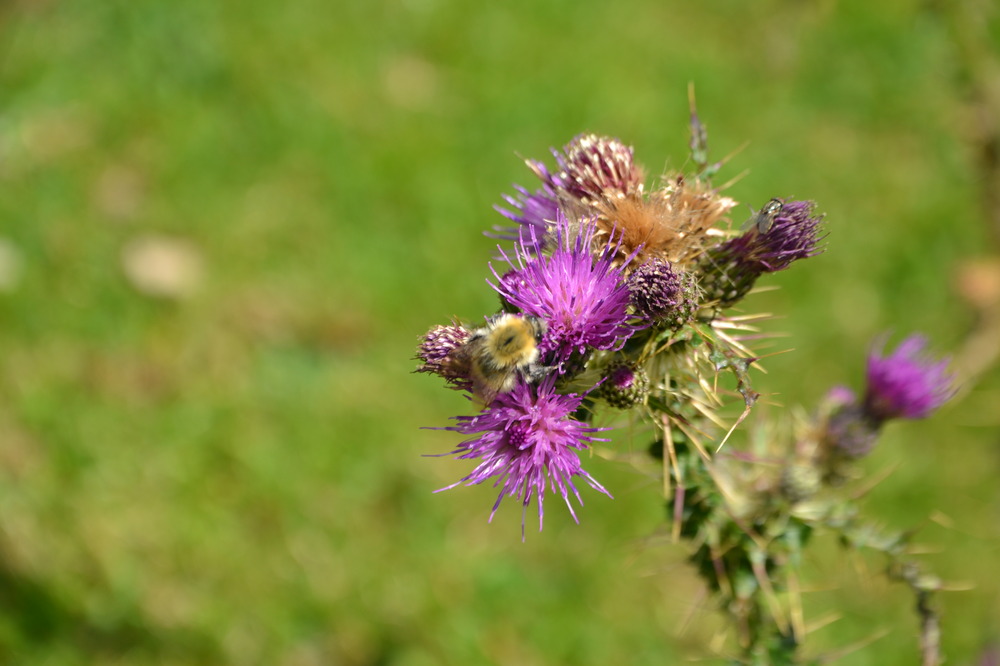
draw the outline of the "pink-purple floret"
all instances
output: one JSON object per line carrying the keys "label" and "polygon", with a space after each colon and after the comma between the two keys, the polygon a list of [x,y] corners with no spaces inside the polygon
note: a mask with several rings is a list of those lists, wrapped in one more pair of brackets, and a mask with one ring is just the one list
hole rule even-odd
{"label": "pink-purple floret", "polygon": [[584,396],[577,394],[559,394],[554,391],[555,375],[550,375],[535,386],[519,380],[513,390],[499,395],[486,410],[476,415],[455,417],[457,424],[443,429],[475,436],[462,442],[452,453],[462,459],[477,459],[481,461],[471,473],[442,491],[461,485],[476,485],[492,479],[500,491],[490,516],[490,521],[505,496],[521,501],[525,514],[534,497],[537,504],[540,530],[543,523],[543,501],[547,487],[562,497],[574,519],[576,515],[570,501],[570,493],[583,504],[572,477],[580,477],[593,488],[610,497],[610,493],[583,469],[578,454],[594,441],[607,441],[592,435],[607,428],[592,427],[572,417]]}
{"label": "pink-purple floret", "polygon": [[515,256],[511,257],[501,250],[501,255],[512,269],[500,277],[493,268],[497,282],[492,285],[505,300],[528,315],[539,317],[547,323],[547,331],[538,348],[546,365],[557,366],[569,360],[573,353],[584,354],[590,349],[617,350],[641,326],[630,322],[629,306],[630,294],[623,278],[622,267],[614,267],[611,261],[611,250],[607,249],[595,257],[590,248],[594,230],[593,225],[587,225],[574,242],[569,240],[567,223],[560,213],[555,236],[555,247],[551,255],[534,257],[522,243],[515,246]]}
{"label": "pink-purple floret", "polygon": [[881,348],[872,350],[868,357],[867,370],[867,389],[864,399],[864,409],[871,417],[883,420],[894,418],[918,419],[925,417],[954,395],[953,381],[955,377],[948,371],[949,359],[939,360],[924,352],[927,342],[923,336],[913,335],[904,340],[893,353],[883,356]]}

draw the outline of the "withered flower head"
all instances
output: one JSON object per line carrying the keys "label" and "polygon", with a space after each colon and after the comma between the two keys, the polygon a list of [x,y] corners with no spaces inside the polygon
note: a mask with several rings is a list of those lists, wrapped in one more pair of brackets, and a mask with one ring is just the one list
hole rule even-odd
{"label": "withered flower head", "polygon": [[663,187],[650,193],[648,197],[638,197],[604,202],[596,207],[599,228],[608,239],[613,232],[621,237],[619,253],[625,257],[637,251],[636,266],[658,257],[679,266],[686,265],[703,252],[705,247],[716,241],[706,233],[718,224],[736,204],[734,200],[721,196],[705,184],[697,180],[688,180],[679,175],[668,178]]}
{"label": "withered flower head", "polygon": [[[523,226],[538,226],[538,212],[556,205],[571,223],[571,229],[579,234],[582,226],[596,219],[596,243],[615,248],[615,265],[636,254],[635,267],[655,257],[681,266],[690,263],[718,239],[711,239],[708,232],[719,223],[736,204],[731,198],[721,196],[705,182],[676,175],[664,177],[661,187],[647,193],[643,187],[644,169],[634,161],[632,148],[613,138],[585,134],[577,137],[560,151],[552,150],[558,166],[552,172],[541,161],[527,160],[527,165],[542,182],[542,189],[530,196],[524,188],[517,188],[521,195],[518,199],[507,198],[515,211],[502,210],[504,215]],[[512,229],[505,237],[518,238]]]}
{"label": "withered flower head", "polygon": [[539,161],[527,160],[528,165],[539,178],[554,188],[563,190],[570,198],[582,203],[594,203],[604,200],[611,200],[642,194],[644,171],[634,162],[632,146],[627,146],[617,139],[590,134],[581,134],[574,138],[561,152],[552,150],[560,170],[553,175]]}

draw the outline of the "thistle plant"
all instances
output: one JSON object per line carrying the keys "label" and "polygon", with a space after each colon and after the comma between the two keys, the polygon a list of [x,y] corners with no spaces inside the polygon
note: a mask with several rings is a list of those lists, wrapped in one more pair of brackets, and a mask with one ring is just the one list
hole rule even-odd
{"label": "thistle plant", "polygon": [[[751,385],[751,372],[761,360],[749,345],[761,337],[756,326],[764,317],[734,310],[762,279],[823,251],[824,221],[813,202],[774,197],[743,225],[733,220],[738,204],[711,181],[724,163],[708,160],[707,133],[691,105],[691,173],[666,173],[650,184],[631,147],[617,139],[584,133],[553,153],[554,164],[528,159],[527,165],[538,181],[534,187],[518,186],[497,209],[509,223],[492,231],[502,241],[486,282],[499,296],[498,313],[488,314],[484,328],[455,322],[430,329],[417,348],[418,371],[439,375],[449,387],[469,395],[471,415],[455,416],[456,424],[441,428],[466,437],[451,453],[475,464],[470,474],[441,490],[490,481],[499,490],[490,521],[505,497],[522,505],[522,540],[528,511],[534,503],[542,530],[546,491],[561,496],[575,521],[585,485],[610,499],[612,493],[582,467],[581,454],[601,442],[617,416],[644,425],[631,431],[649,434],[649,455],[660,463],[666,517],[675,540],[687,544],[690,562],[734,627],[731,656],[741,664],[800,663],[805,632],[794,591],[798,562],[815,532],[833,533],[848,547],[877,551],[886,558],[888,574],[910,586],[916,595],[924,664],[938,663],[938,623],[930,599],[939,583],[909,556],[906,533],[887,533],[862,519],[845,488],[861,474],[857,462],[871,451],[885,422],[926,417],[953,394],[947,364],[928,354],[924,338],[911,336],[886,355],[882,341],[868,356],[866,387],[860,396],[838,386],[810,413],[798,410],[778,424],[749,425],[740,447],[729,437],[745,422],[759,396]],[[480,392],[485,367],[505,374],[495,394]],[[520,320],[541,322],[536,337],[503,328]],[[512,349],[529,362],[518,365],[491,359]]]}

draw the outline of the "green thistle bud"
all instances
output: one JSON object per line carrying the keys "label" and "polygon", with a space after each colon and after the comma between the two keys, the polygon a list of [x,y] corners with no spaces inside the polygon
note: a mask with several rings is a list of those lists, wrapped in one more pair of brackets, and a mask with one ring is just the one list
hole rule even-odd
{"label": "green thistle bud", "polygon": [[597,395],[616,408],[624,410],[643,402],[649,391],[649,379],[644,370],[623,362],[619,362],[609,366],[605,380],[598,390]]}
{"label": "green thistle bud", "polygon": [[810,464],[802,463],[790,463],[782,471],[779,487],[781,494],[793,504],[807,500],[816,494],[822,486],[822,475],[816,467]]}

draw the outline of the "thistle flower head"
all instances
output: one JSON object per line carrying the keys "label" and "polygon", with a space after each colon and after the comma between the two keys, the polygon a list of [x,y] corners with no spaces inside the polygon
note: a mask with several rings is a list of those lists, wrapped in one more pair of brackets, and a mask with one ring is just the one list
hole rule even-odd
{"label": "thistle flower head", "polygon": [[830,391],[824,401],[825,410],[828,414],[823,429],[823,454],[834,475],[840,460],[854,460],[867,455],[873,448],[882,427],[886,421],[895,418],[922,419],[950,398],[954,392],[952,388],[953,378],[947,371],[948,360],[939,361],[922,352],[927,342],[922,336],[914,335],[905,339],[892,354],[883,357],[881,349],[873,349],[868,358],[866,391],[861,401],[846,387],[836,387]]}
{"label": "thistle flower head", "polygon": [[527,314],[541,318],[547,325],[547,331],[538,348],[545,365],[564,365],[574,353],[584,355],[592,349],[617,350],[640,325],[629,323],[629,292],[623,277],[623,267],[612,265],[611,251],[606,247],[596,253],[591,249],[596,227],[587,224],[571,241],[566,217],[560,215],[555,228],[554,248],[551,254],[533,257],[530,250],[520,244],[516,245],[513,259],[501,251],[502,256],[513,269],[501,278],[493,268],[497,283],[492,285],[505,301]]}
{"label": "thistle flower head", "polygon": [[745,252],[740,259],[746,262],[757,262],[763,272],[774,272],[788,268],[794,261],[814,256],[822,251],[818,244],[820,239],[819,227],[823,217],[811,215],[815,204],[808,201],[792,201],[783,203],[775,215],[771,226],[766,233],[758,233],[751,229],[750,235],[757,239],[747,239],[747,233],[735,240],[744,239]]}
{"label": "thistle flower head", "polygon": [[823,250],[819,245],[822,216],[812,216],[814,203],[806,201],[782,202],[768,230],[762,233],[754,227],[737,237],[710,249],[701,260],[702,285],[709,297],[724,306],[732,305],[748,293],[759,275],[787,269],[794,261],[817,255]]}
{"label": "thistle flower head", "polygon": [[[571,417],[585,396],[576,394],[559,395],[554,389],[555,377],[550,375],[535,386],[520,380],[512,391],[499,395],[486,410],[474,416],[456,416],[457,425],[442,428],[472,437],[462,442],[452,453],[462,459],[480,460],[475,469],[456,483],[440,490],[446,490],[461,485],[474,485],[493,479],[500,492],[489,516],[491,521],[505,496],[520,500],[525,513],[533,498],[537,500],[539,529],[543,526],[543,503],[547,486],[562,497],[575,521],[579,522],[570,500],[570,492],[582,506],[582,500],[573,479],[579,477],[596,490],[610,497],[610,493],[582,468],[578,452],[587,449],[592,441],[606,441],[592,434],[607,429],[589,426]],[[522,538],[525,523],[522,517]]]}
{"label": "thistle flower head", "polygon": [[[644,171],[634,160],[632,148],[617,139],[590,134],[581,134],[560,150],[552,150],[557,165],[552,171],[541,161],[526,159],[527,165],[542,183],[542,189],[532,194],[519,187],[520,198],[505,198],[514,210],[498,209],[503,215],[518,223],[519,228],[552,229],[552,208],[557,208],[569,219],[575,235],[584,226],[596,224],[595,243],[615,249],[615,262],[620,263],[635,254],[642,263],[649,257],[658,257],[673,262],[687,262],[702,253],[709,243],[707,231],[716,225],[736,203],[732,199],[721,196],[699,178],[687,179],[680,175],[664,177],[662,187],[646,194],[643,189]],[[516,239],[525,235],[516,228],[504,231],[503,238]],[[548,220],[548,225],[539,224],[541,219]],[[537,237],[543,241],[547,240],[543,233]]]}
{"label": "thistle flower head", "polygon": [[430,330],[422,339],[418,349],[416,359],[423,363],[415,371],[436,374],[454,383],[460,383],[469,377],[469,368],[463,365],[462,357],[455,352],[462,347],[471,335],[471,331],[460,325],[453,324],[445,326],[437,326]]}
{"label": "thistle flower head", "polygon": [[590,202],[627,197],[640,193],[644,176],[641,168],[636,165],[633,158],[633,149],[617,139],[590,134],[580,134],[564,147],[562,152],[552,151],[560,170],[553,175],[538,161],[529,161],[528,165],[546,185],[563,190],[571,197],[582,202]]}
{"label": "thistle flower head", "polygon": [[627,282],[631,300],[637,313],[651,322],[666,322],[670,327],[678,328],[688,322],[698,309],[697,286],[692,275],[674,270],[670,263],[661,259],[655,258],[634,269],[629,276]]}
{"label": "thistle flower head", "polygon": [[894,418],[918,419],[925,417],[953,396],[953,375],[947,371],[948,359],[938,360],[924,352],[927,342],[923,336],[913,335],[904,340],[891,355],[882,356],[882,349],[873,349],[868,358],[867,369],[867,388],[863,401],[864,412],[873,419],[883,421]]}
{"label": "thistle flower head", "polygon": [[566,207],[571,219],[586,218],[596,220],[597,242],[617,249],[616,261],[621,261],[627,256],[635,255],[637,263],[645,263],[653,258],[660,258],[675,264],[686,264],[702,253],[709,243],[709,232],[735,204],[731,198],[723,197],[698,179],[688,179],[678,175],[663,179],[663,186],[644,196],[641,192],[633,196],[596,200],[581,208]]}

